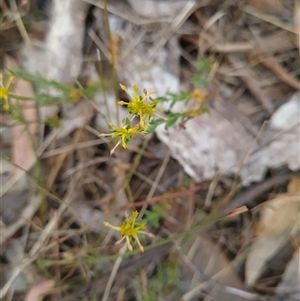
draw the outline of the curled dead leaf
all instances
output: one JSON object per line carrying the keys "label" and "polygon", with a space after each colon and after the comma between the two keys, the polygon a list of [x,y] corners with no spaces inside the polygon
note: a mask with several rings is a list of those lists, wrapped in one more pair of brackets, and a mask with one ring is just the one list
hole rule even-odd
{"label": "curled dead leaf", "polygon": [[296,228],[299,228],[300,201],[298,193],[300,187],[296,184],[299,183],[299,179],[292,179],[289,184],[288,189],[288,193],[279,195],[275,198],[267,202],[263,207],[260,219],[252,234],[256,238],[251,247],[246,262],[246,282],[249,286],[253,286],[259,278],[267,265],[270,259],[274,258],[295,232]]}

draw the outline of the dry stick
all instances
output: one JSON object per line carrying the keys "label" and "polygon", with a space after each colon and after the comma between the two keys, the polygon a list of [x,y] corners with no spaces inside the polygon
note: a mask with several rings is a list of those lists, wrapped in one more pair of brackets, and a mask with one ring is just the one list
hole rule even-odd
{"label": "dry stick", "polygon": [[202,189],[208,185],[203,183],[196,186],[192,189],[187,190],[183,192],[179,191],[181,192],[168,193],[151,198],[148,198],[142,201],[127,204],[120,207],[120,210],[123,210],[127,208],[130,208],[135,207],[133,208],[141,207],[145,205],[152,205],[163,200],[164,199],[172,197],[173,198],[178,197],[182,197],[187,195],[191,192],[189,191],[195,192]]}
{"label": "dry stick", "polygon": [[[75,148],[74,144],[70,145],[68,145],[63,147],[47,151],[43,153],[40,157],[43,159],[61,154],[67,152],[73,151]],[[76,150],[83,148],[85,148],[102,144],[107,143],[107,142],[100,139],[96,139],[94,140],[86,141],[76,144]]]}
{"label": "dry stick", "polygon": [[10,0],[10,5],[13,9],[15,16],[15,21],[21,36],[26,44],[30,44],[31,42],[31,41],[25,27],[19,12],[18,13],[18,8],[15,0]]}
{"label": "dry stick", "polygon": [[280,79],[287,84],[292,87],[299,91],[300,87],[300,82],[299,82],[292,76],[282,67],[278,64],[277,63],[275,59],[271,57],[266,57],[266,56],[262,54],[258,54],[257,57],[259,61],[276,74],[277,74]]}
{"label": "dry stick", "polygon": [[[252,50],[255,48],[254,43],[248,42],[235,42],[227,43],[229,42],[221,43],[219,42],[214,39],[209,35],[205,33],[200,33],[200,38],[202,38],[211,44],[209,47],[209,50],[222,53],[244,52],[247,52]],[[190,36],[184,36],[185,39],[189,40],[196,45],[198,45],[198,41],[199,40],[194,37]]]}
{"label": "dry stick", "polygon": [[221,215],[227,214],[236,208],[240,207],[244,205],[249,204],[250,201],[253,200],[264,192],[270,189],[275,185],[281,184],[287,181],[291,178],[291,177],[299,175],[295,172],[291,172],[284,174],[280,174],[262,183],[254,185],[232,199],[217,211]]}
{"label": "dry stick", "polygon": [[150,57],[154,58],[159,50],[162,49],[169,39],[181,26],[188,18],[188,17],[200,6],[195,3],[191,2],[187,2],[187,3],[182,10],[179,15],[174,18],[170,25],[168,29],[164,34],[162,38],[157,42],[152,52],[152,56]]}
{"label": "dry stick", "polygon": [[[154,185],[154,181],[149,178],[141,173],[137,171],[134,171],[133,173],[142,180],[149,185],[149,186]],[[158,184],[157,189],[161,192],[166,192],[166,190],[163,186],[159,185]]]}
{"label": "dry stick", "polygon": [[122,255],[126,252],[127,248],[127,244],[126,243],[120,251],[120,255],[117,259],[114,266],[109,278],[107,285],[105,289],[104,294],[102,300],[103,301],[107,301],[109,296],[109,295],[112,285],[123,259]]}
{"label": "dry stick", "polygon": [[211,182],[209,186],[208,192],[206,196],[206,198],[204,204],[204,208],[209,208],[211,206],[211,202],[216,188],[219,182],[219,176],[215,176]]}
{"label": "dry stick", "polygon": [[280,21],[279,19],[269,15],[257,12],[248,7],[246,7],[242,9],[242,10],[251,15],[266,22],[270,23],[289,32],[296,33],[293,27],[287,24]]}

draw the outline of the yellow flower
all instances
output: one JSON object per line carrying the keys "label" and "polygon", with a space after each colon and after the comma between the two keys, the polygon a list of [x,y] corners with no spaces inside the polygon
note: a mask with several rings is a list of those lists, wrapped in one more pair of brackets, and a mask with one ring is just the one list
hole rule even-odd
{"label": "yellow flower", "polygon": [[110,136],[113,138],[118,137],[122,137],[110,152],[111,156],[112,155],[117,147],[117,146],[121,144],[124,149],[126,149],[128,143],[133,136],[134,134],[141,133],[143,132],[141,128],[138,126],[131,127],[130,121],[129,121],[127,117],[126,122],[126,124],[122,127],[117,126],[112,123],[108,123],[111,133],[109,134],[102,134],[99,136]]}
{"label": "yellow flower", "polygon": [[205,100],[206,100],[207,96],[207,93],[202,90],[198,89],[195,89],[192,93],[192,98],[198,102],[201,103]]}
{"label": "yellow flower", "polygon": [[139,240],[138,235],[139,234],[148,235],[149,237],[153,237],[155,236],[151,234],[142,230],[146,228],[146,224],[144,223],[137,225],[136,224],[136,219],[138,216],[138,211],[134,211],[130,217],[127,213],[125,214],[126,218],[120,225],[119,227],[113,226],[109,223],[104,221],[104,225],[109,227],[115,230],[120,232],[122,239],[121,239],[115,243],[118,244],[125,240],[130,251],[133,249],[131,244],[130,241],[131,239],[135,240],[138,245],[140,249],[143,253],[144,249]]}
{"label": "yellow flower", "polygon": [[70,100],[75,103],[79,100],[82,95],[82,91],[81,91],[82,89],[75,88],[71,88],[70,91]]}
{"label": "yellow flower", "polygon": [[9,88],[14,78],[13,76],[10,76],[5,86],[3,86],[3,76],[4,75],[0,74],[0,99],[2,99],[4,103],[3,106],[3,108],[6,112],[9,108],[9,103],[8,98],[10,93]]}
{"label": "yellow flower", "polygon": [[134,134],[138,133],[138,128],[136,127],[131,128],[126,125],[122,127],[118,127],[112,124],[112,123],[108,123],[111,128],[112,132],[111,136],[113,137],[111,138],[119,137],[117,136],[121,137],[121,143],[123,148],[126,149],[128,143]]}
{"label": "yellow flower", "polygon": [[140,125],[143,129],[145,132],[147,129],[147,125],[150,119],[153,115],[155,113],[161,110],[157,109],[156,110],[157,103],[158,105],[158,100],[156,99],[150,102],[149,101],[149,97],[156,92],[154,91],[156,90],[151,90],[148,92],[145,88],[144,91],[144,97],[140,95],[139,90],[137,85],[133,85],[133,89],[135,93],[135,96],[130,93],[129,92],[125,86],[120,84],[121,89],[126,92],[129,96],[131,100],[132,101],[128,103],[123,101],[119,101],[118,104],[120,105],[124,105],[128,106],[128,112],[133,115],[138,116],[140,119]]}

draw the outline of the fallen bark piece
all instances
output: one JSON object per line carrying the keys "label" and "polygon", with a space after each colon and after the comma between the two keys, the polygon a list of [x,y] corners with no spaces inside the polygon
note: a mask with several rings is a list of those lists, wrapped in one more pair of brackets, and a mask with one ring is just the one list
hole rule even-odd
{"label": "fallen bark piece", "polygon": [[299,138],[300,128],[300,93],[296,92],[288,102],[284,104],[274,113],[266,130],[261,134],[260,139],[263,143],[255,148],[246,164],[241,171],[241,177],[244,184],[247,185],[253,182],[257,182],[263,179],[268,168],[278,168],[287,165],[291,171],[297,171],[300,167],[299,153],[300,147],[300,142]]}

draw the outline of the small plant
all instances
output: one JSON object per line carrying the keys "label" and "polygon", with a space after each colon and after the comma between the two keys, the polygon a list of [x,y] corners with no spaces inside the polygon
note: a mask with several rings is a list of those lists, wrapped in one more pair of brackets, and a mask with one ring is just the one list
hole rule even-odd
{"label": "small plant", "polygon": [[[168,93],[165,97],[155,98],[150,97],[157,91],[153,90],[148,91],[144,88],[143,92],[144,96],[140,94],[139,89],[137,85],[133,85],[134,95],[130,93],[124,85],[120,84],[121,89],[127,93],[131,102],[119,101],[118,105],[126,106],[129,114],[121,126],[118,126],[110,122],[108,124],[111,132],[107,134],[105,133],[101,134],[100,137],[111,136],[112,138],[119,137],[119,140],[110,152],[111,156],[113,154],[117,147],[121,144],[124,149],[126,149],[128,143],[135,134],[140,134],[145,135],[153,132],[158,125],[165,124],[166,130],[178,121],[180,121],[179,127],[184,129],[187,121],[207,111],[203,103],[207,96],[207,95],[203,90],[196,89],[191,93],[183,92],[176,94]],[[193,99],[198,105],[182,113],[175,112],[171,112],[177,101],[183,101],[186,103]],[[163,109],[157,108],[158,104],[164,102],[169,102],[169,110],[166,114],[166,116],[162,116],[160,113]],[[138,118],[138,122],[134,119]]]}
{"label": "small plant", "polygon": [[[123,106],[127,106],[128,112],[131,116],[126,118],[124,124],[120,126],[117,126],[109,122],[110,132],[109,134],[102,134],[99,136],[111,136],[112,138],[121,137],[110,153],[112,155],[120,143],[125,150],[128,143],[132,137],[136,134],[147,134],[149,124],[154,115],[160,116],[157,113],[162,110],[157,108],[158,100],[156,99],[152,99],[151,95],[155,93],[155,90],[151,90],[148,92],[145,88],[143,91],[144,95],[143,96],[140,94],[138,86],[134,84],[133,89],[136,95],[132,95],[125,86],[120,84],[121,89],[127,93],[131,101],[128,103],[123,101],[119,101],[118,104]],[[140,120],[137,124],[134,119],[137,117]],[[159,117],[163,118],[162,116]]]}

